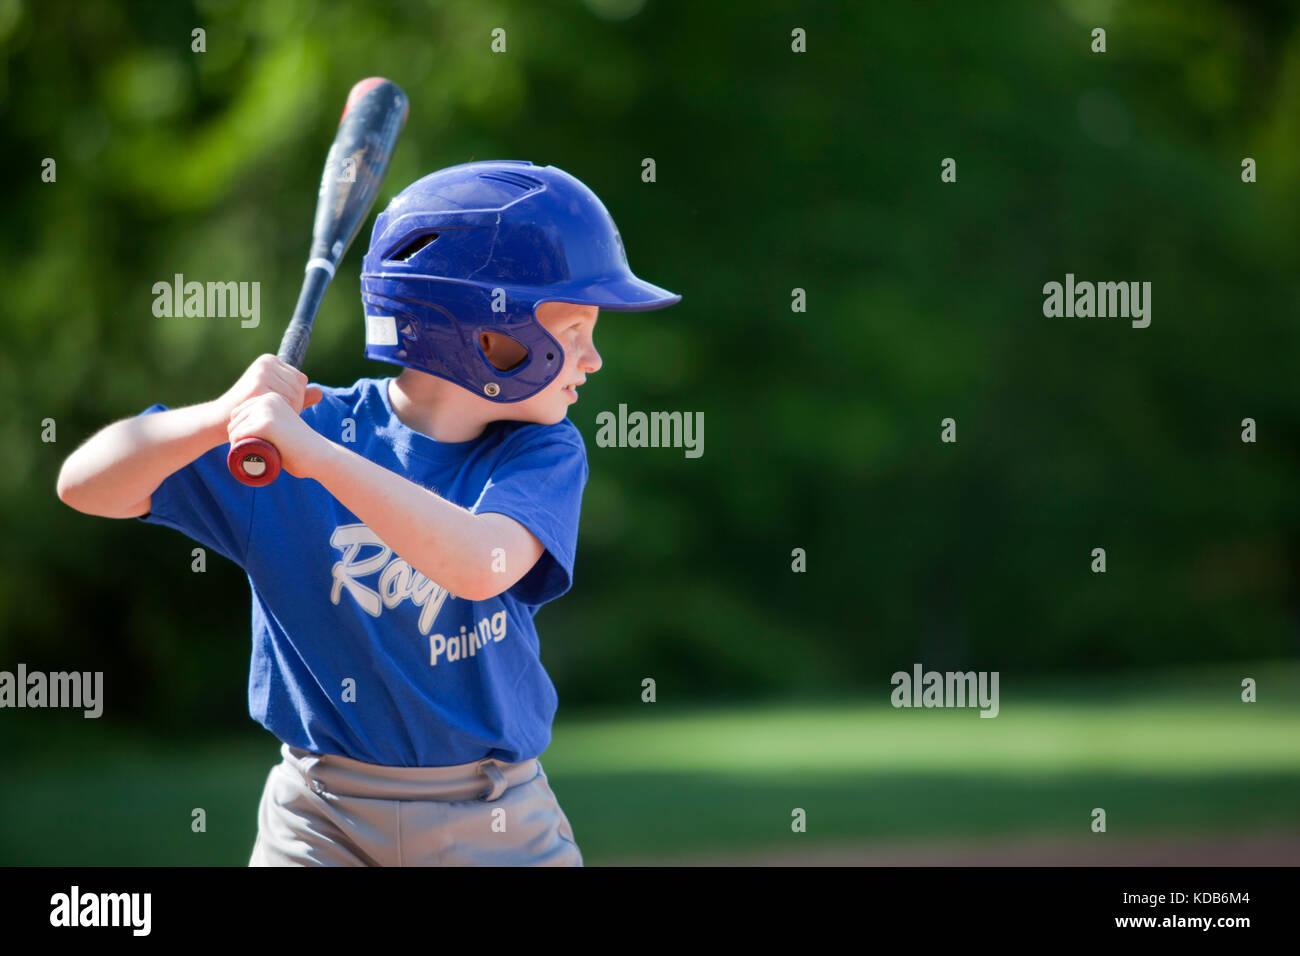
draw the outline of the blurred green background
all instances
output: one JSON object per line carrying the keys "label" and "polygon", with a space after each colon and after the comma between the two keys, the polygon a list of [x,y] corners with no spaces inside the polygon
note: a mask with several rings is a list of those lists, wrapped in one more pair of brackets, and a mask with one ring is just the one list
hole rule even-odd
{"label": "blurred green background", "polygon": [[[590,863],[880,842],[1087,837],[1092,807],[1109,808],[1107,840],[1300,831],[1300,507],[1292,490],[1300,453],[1295,264],[1300,254],[1300,10],[1281,2],[744,4],[618,0],[355,4],[293,2],[0,3],[0,168],[8,185],[1,236],[0,435],[9,458],[0,473],[0,669],[104,671],[107,713],[97,722],[62,712],[0,711],[0,863],[245,863],[275,739],[247,718],[248,592],[243,572],[215,555],[194,575],[188,539],[165,529],[77,515],[53,493],[60,462],[98,427],[159,401],[175,407],[219,395],[258,353],[274,350],[299,288],[322,161],[350,85],[383,74],[405,88],[413,107],[378,206],[425,172],[473,159],[512,158],[559,165],[595,189],[617,220],[635,271],[685,297],[668,312],[606,315],[595,339],[605,362],[569,416],[587,438],[590,466],[573,591],[538,614],[544,659],[562,701],[546,769]],[[368,222],[326,297],[307,362],[312,380],[339,385],[395,370],[363,358],[358,273]],[[918,661],[928,669],[1000,671],[1002,715],[891,709],[889,675]],[[1042,285],[1076,278],[1152,282],[1152,323],[1043,317]],[[260,282],[262,321],[154,317],[152,285],[179,272],[188,279]],[[595,416],[616,407],[705,413],[704,450],[597,448]],[[189,832],[194,806],[209,809],[209,833]],[[808,834],[790,833],[792,808],[809,810]],[[1259,703],[1240,702],[1242,678],[1260,681]],[[1094,547],[1107,549],[1107,573],[1089,571]],[[938,441],[946,417],[957,420],[957,444]],[[939,181],[944,157],[957,160],[957,183]],[[1107,29],[1107,53],[1091,53],[1093,28]],[[1242,158],[1258,162],[1258,183],[1242,183]],[[791,571],[791,549],[807,549],[807,572]],[[657,703],[640,701],[643,678],[657,680]],[[791,289],[806,289],[807,312],[791,312]],[[807,53],[790,51],[794,27],[807,31]],[[1258,422],[1258,443],[1240,441],[1246,417]],[[506,29],[506,53],[491,52],[492,29]]]}

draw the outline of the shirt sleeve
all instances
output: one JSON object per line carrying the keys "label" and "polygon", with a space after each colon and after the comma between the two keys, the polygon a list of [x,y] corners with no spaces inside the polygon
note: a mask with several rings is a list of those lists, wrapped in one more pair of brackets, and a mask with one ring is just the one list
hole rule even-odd
{"label": "shirt sleeve", "polygon": [[507,592],[523,603],[539,606],[563,595],[571,587],[582,496],[588,476],[585,447],[578,431],[554,433],[547,427],[528,439],[523,448],[505,462],[493,476],[476,509],[477,513],[498,513],[514,518],[536,536],[546,549],[535,565]]}
{"label": "shirt sleeve", "polygon": [[[231,476],[226,461],[228,446],[223,444],[212,449],[166,478],[152,494],[149,513],[139,517],[143,522],[174,528],[198,543],[214,550],[242,567],[246,558],[256,489],[244,485]],[[144,415],[168,410],[165,405],[155,404],[139,414]]]}

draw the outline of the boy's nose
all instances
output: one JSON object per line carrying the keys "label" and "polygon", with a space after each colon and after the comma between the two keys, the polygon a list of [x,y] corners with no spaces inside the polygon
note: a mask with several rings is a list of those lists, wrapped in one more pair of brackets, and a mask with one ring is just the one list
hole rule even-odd
{"label": "boy's nose", "polygon": [[589,344],[584,351],[579,364],[587,374],[591,374],[597,371],[601,368],[603,363],[601,357],[594,347],[594,344]]}

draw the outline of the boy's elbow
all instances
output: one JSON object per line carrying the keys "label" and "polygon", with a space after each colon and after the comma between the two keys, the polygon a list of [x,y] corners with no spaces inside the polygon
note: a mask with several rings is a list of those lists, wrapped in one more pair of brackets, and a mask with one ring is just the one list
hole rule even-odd
{"label": "boy's elbow", "polygon": [[69,458],[61,469],[56,484],[56,492],[61,502],[77,511],[87,514],[94,514],[93,504],[91,500],[86,482],[78,479],[76,467],[70,467],[74,459]]}
{"label": "boy's elbow", "polygon": [[458,596],[475,601],[488,601],[498,597],[513,588],[527,573],[516,575],[508,575],[501,571],[495,571],[472,583],[471,593]]}
{"label": "boy's elbow", "polygon": [[467,584],[467,593],[458,596],[469,600],[481,602],[491,600],[500,596],[512,588],[518,581],[520,576],[509,575],[499,570],[493,570],[479,576]]}
{"label": "boy's elbow", "polygon": [[470,583],[465,593],[457,595],[464,599],[476,602],[482,602],[491,600],[508,590],[508,587],[502,587],[500,580],[478,580]]}
{"label": "boy's elbow", "polygon": [[56,483],[56,492],[60,501],[64,504],[81,513],[97,517],[118,518],[128,518],[139,517],[149,513],[151,502],[151,496],[128,507],[106,506],[104,502],[96,497],[87,485],[74,479],[66,465],[61,470]]}
{"label": "boy's elbow", "polygon": [[66,463],[60,471],[56,483],[56,492],[60,501],[76,510],[84,510],[78,506],[80,489],[70,476]]}
{"label": "boy's elbow", "polygon": [[60,481],[56,488],[58,496],[61,502],[74,510],[84,514],[99,516],[98,512],[81,487],[73,484]]}

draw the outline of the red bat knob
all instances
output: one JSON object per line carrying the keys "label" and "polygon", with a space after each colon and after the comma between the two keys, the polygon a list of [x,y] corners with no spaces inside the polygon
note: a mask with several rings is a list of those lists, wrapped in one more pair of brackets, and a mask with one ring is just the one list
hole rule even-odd
{"label": "red bat knob", "polygon": [[264,486],[273,482],[281,471],[281,461],[277,450],[270,443],[258,438],[248,438],[232,445],[227,457],[228,468],[233,476],[243,484],[254,487]]}

